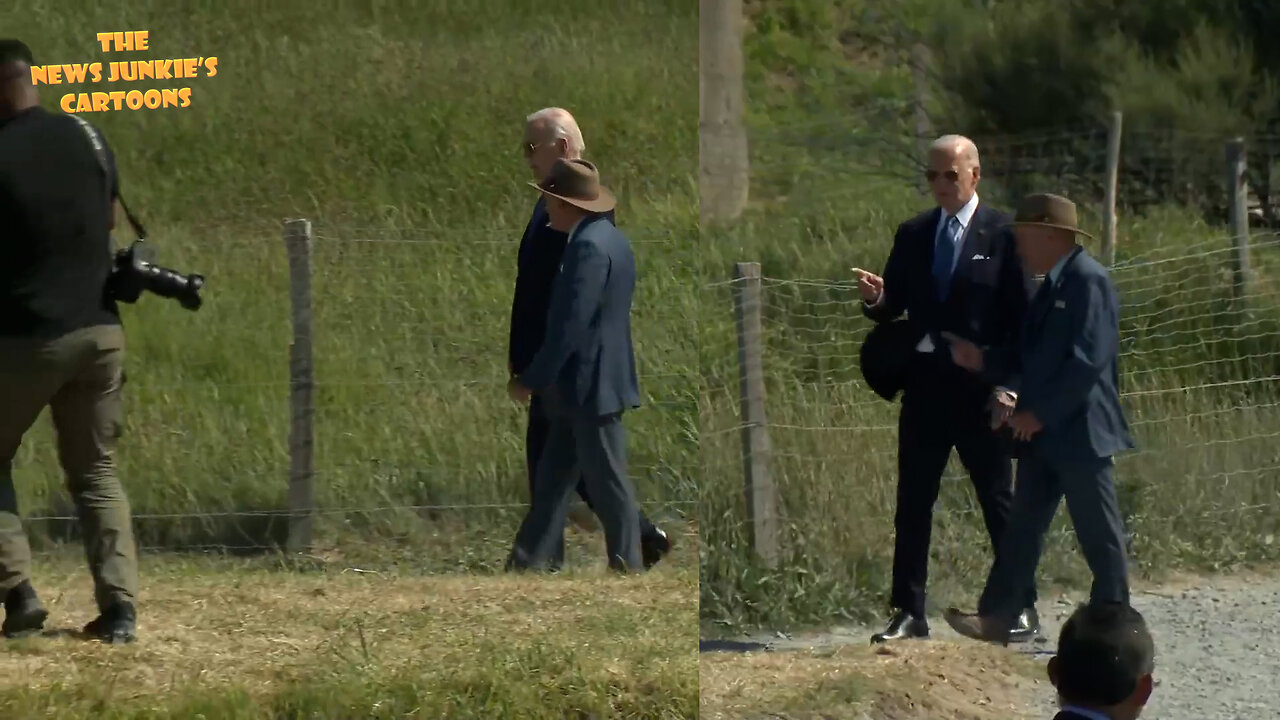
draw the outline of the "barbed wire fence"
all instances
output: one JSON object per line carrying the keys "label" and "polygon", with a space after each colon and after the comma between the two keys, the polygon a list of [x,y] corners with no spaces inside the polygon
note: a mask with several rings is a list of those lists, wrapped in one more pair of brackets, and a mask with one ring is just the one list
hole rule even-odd
{"label": "barbed wire fence", "polygon": [[[132,357],[125,386],[127,431],[121,441],[119,474],[131,498],[140,550],[249,554],[280,550],[302,554],[332,551],[348,536],[389,543],[412,536],[426,537],[457,556],[479,534],[485,546],[507,544],[528,503],[524,447],[525,409],[506,398],[507,332],[519,229],[442,232],[413,228],[355,227],[298,220],[283,222],[282,238],[232,238],[218,247],[167,255],[165,264],[194,265],[209,276],[206,305],[195,315],[176,315],[161,298],[146,298],[152,322],[127,323]],[[634,309],[643,407],[628,415],[629,471],[643,509],[677,535],[693,510],[696,466],[696,365],[678,342],[693,336],[694,312],[671,298],[670,286],[683,280],[659,267],[680,242],[671,232],[626,228],[644,275]],[[65,497],[49,445],[36,441],[23,448],[18,464],[42,466],[46,482],[30,494],[48,510],[24,517],[37,551],[54,552],[80,536],[76,512]]]}
{"label": "barbed wire fence", "polygon": [[[977,138],[984,174],[980,194],[1007,207],[1025,191],[1056,191],[1077,200],[1084,224],[1097,228],[1110,206],[1129,216],[1150,213],[1130,234],[1142,234],[1142,243],[1130,249],[1121,233],[1111,273],[1121,298],[1121,391],[1139,448],[1118,458],[1117,476],[1131,542],[1270,546],[1279,527],[1276,479],[1280,470],[1280,308],[1274,282],[1256,266],[1275,262],[1280,234],[1266,228],[1265,203],[1247,186],[1247,149],[1238,140],[1141,132],[1123,138],[1126,150],[1108,153],[1108,127],[1027,137]],[[890,549],[896,493],[896,405],[878,399],[861,379],[857,352],[872,323],[862,316],[856,281],[777,276],[755,262],[743,262],[706,290],[724,326],[732,315],[734,332],[720,332],[721,359],[706,364],[702,445],[722,473],[739,462],[742,493],[726,510],[759,563],[775,569],[803,555],[852,572],[859,560]],[[870,176],[893,184],[922,183],[918,137],[893,138],[817,124],[776,130],[763,144],[782,142],[809,149],[791,171],[755,165],[764,182],[780,187],[826,188],[821,203],[837,204]],[[1221,212],[1161,217],[1159,203],[1204,209],[1204,171],[1212,162]],[[936,514],[944,532],[955,523],[982,528],[972,499],[952,498]],[[954,459],[947,480],[966,477]],[[1064,539],[1069,525],[1054,529]]]}

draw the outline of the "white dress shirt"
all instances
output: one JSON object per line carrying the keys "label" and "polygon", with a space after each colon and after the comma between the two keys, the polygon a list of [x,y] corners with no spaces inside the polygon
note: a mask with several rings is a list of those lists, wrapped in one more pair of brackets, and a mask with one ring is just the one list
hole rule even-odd
{"label": "white dress shirt", "polygon": [[[967,202],[954,214],[960,225],[960,232],[955,240],[950,272],[954,273],[972,220],[980,201],[976,191]],[[916,350],[920,352],[934,352],[936,349],[930,336],[926,334],[917,345]],[[934,232],[935,245],[939,234],[943,232],[950,216],[947,212],[942,211]],[[874,305],[870,303],[869,307],[875,307],[880,305],[885,301],[886,289],[882,290]]]}

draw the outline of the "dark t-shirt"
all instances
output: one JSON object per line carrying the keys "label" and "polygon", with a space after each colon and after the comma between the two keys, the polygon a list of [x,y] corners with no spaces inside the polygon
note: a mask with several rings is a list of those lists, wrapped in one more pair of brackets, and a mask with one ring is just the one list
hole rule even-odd
{"label": "dark t-shirt", "polygon": [[90,326],[120,324],[116,304],[105,296],[104,287],[112,269],[111,212],[119,188],[113,152],[106,146],[108,173],[103,171],[89,137],[74,118],[35,107],[0,122],[0,337],[52,338]]}

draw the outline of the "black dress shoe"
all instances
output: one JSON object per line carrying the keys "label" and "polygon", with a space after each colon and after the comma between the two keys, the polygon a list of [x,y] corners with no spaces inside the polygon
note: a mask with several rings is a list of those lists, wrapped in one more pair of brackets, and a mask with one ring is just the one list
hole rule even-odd
{"label": "black dress shoe", "polygon": [[1011,630],[1008,638],[1008,642],[1027,642],[1033,640],[1039,635],[1041,628],[1038,614],[1034,607],[1025,609],[1018,617],[1016,624]]}
{"label": "black dress shoe", "polygon": [[119,602],[106,607],[99,616],[84,627],[83,632],[89,639],[96,639],[108,644],[120,644],[133,642],[136,638],[136,613],[133,605],[127,602]]}
{"label": "black dress shoe", "polygon": [[654,527],[654,532],[641,538],[641,549],[643,562],[645,569],[649,569],[670,552],[671,542],[666,533],[659,528]]}
{"label": "black dress shoe", "polygon": [[27,580],[8,591],[4,599],[5,617],[0,629],[4,636],[11,638],[25,637],[41,631],[48,616],[48,612],[42,605],[34,589]]}
{"label": "black dress shoe", "polygon": [[922,616],[918,617],[902,610],[897,610],[892,617],[885,631],[872,635],[871,643],[881,643],[891,640],[914,638],[929,638],[929,626],[926,619]]}

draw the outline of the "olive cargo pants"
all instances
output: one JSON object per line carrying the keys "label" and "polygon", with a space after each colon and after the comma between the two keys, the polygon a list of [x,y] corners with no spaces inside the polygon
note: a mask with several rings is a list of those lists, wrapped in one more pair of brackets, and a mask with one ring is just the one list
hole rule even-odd
{"label": "olive cargo pants", "polygon": [[30,577],[31,549],[19,516],[12,472],[13,461],[24,437],[46,406],[50,408],[57,439],[57,452],[80,523],[97,603],[101,609],[116,601],[135,602],[137,587],[136,547],[128,501],[116,474],[114,454],[123,423],[121,390],[123,381],[124,335],[121,326],[98,326],[75,331],[51,340],[0,338],[0,596]]}

